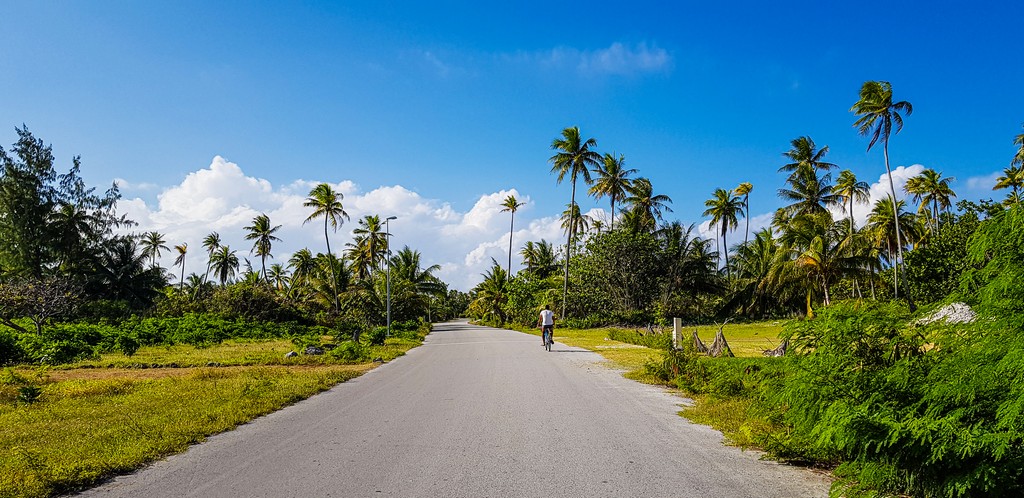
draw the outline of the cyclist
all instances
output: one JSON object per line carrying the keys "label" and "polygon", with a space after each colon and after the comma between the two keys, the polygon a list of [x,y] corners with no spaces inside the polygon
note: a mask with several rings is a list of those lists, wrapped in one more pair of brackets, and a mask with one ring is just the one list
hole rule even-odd
{"label": "cyclist", "polygon": [[540,313],[538,321],[538,326],[542,331],[542,345],[546,346],[545,338],[545,334],[549,334],[553,343],[554,314],[550,309],[550,305],[545,305],[545,308]]}

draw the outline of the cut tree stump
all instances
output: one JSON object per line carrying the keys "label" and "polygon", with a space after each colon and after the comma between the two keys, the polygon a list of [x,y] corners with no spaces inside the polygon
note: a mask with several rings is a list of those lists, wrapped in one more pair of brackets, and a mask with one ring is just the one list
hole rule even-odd
{"label": "cut tree stump", "polygon": [[693,342],[695,350],[700,353],[708,353],[708,348],[701,340],[698,335],[697,329],[695,329],[693,333]]}
{"label": "cut tree stump", "polygon": [[767,350],[763,350],[763,355],[767,357],[780,357],[784,356],[788,347],[788,339],[782,342],[779,346],[774,349]]}
{"label": "cut tree stump", "polygon": [[709,356],[716,357],[724,356],[729,357],[735,357],[724,336],[723,329],[728,320],[725,321],[719,328],[714,340],[708,351]]}

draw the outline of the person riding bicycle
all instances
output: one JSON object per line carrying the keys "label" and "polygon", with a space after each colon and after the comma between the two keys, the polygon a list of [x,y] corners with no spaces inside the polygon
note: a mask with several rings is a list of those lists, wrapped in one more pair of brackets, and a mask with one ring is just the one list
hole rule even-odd
{"label": "person riding bicycle", "polygon": [[546,345],[545,338],[545,334],[549,334],[553,343],[554,314],[550,309],[550,305],[545,305],[545,309],[540,312],[538,323],[538,327],[542,329],[542,345]]}

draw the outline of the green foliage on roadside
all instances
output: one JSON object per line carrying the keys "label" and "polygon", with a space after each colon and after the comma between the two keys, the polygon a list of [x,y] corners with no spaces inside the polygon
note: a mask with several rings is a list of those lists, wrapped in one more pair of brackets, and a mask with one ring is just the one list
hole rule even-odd
{"label": "green foliage on roadside", "polygon": [[655,349],[662,349],[667,350],[671,348],[672,344],[672,339],[671,334],[661,333],[652,333],[642,334],[635,330],[615,329],[611,329],[608,333],[608,338],[616,341],[643,346]]}

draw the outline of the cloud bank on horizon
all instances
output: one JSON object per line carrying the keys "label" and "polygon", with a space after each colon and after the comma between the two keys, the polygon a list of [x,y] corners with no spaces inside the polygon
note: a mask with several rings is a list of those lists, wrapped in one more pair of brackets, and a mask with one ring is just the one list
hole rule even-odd
{"label": "cloud bank on horizon", "polygon": [[[557,214],[547,216],[532,212],[536,206],[530,197],[514,188],[481,195],[467,212],[458,212],[446,201],[426,198],[401,185],[383,186],[366,191],[349,179],[329,184],[344,196],[342,202],[350,218],[335,232],[329,232],[333,252],[340,253],[353,238],[351,231],[365,215],[397,216],[390,226],[395,250],[406,245],[421,252],[425,265],[439,264],[441,268],[437,275],[455,289],[469,291],[495,260],[504,267],[508,261],[510,215],[502,210],[501,203],[510,194],[526,204],[516,212],[512,260],[513,272],[521,267],[520,249],[526,241],[547,240],[557,246],[565,241]],[[237,251],[240,258],[248,257],[254,266],[259,262],[250,252],[251,244],[244,240],[244,228],[258,215],[265,212],[275,225],[281,225],[270,263],[285,263],[294,252],[306,246],[315,253],[325,251],[322,220],[304,223],[311,211],[302,205],[310,190],[321,181],[298,180],[277,187],[267,180],[247,175],[240,166],[216,155],[208,167],[190,173],[178,184],[164,189],[149,203],[141,197],[128,195],[118,203],[118,210],[138,223],[137,232],[156,230],[163,234],[168,245],[187,243],[186,273],[205,272],[206,257],[201,245],[202,239],[211,232],[219,232],[224,243]],[[926,169],[922,164],[893,168],[893,177],[899,199],[905,198],[902,188],[906,181]],[[996,178],[993,174],[966,179],[965,186],[971,193],[990,192]],[[888,176],[883,173],[870,187],[871,202],[889,196]],[[140,194],[160,189],[152,184],[134,184],[119,178],[118,183],[126,193]],[[773,213],[751,213],[750,233],[770,225]],[[705,238],[717,238],[719,233],[705,220],[698,224],[698,233]],[[870,204],[855,205],[855,222],[861,227],[866,221]],[[730,234],[730,246],[740,241],[747,225],[742,221]],[[609,213],[601,207],[585,211],[590,218],[607,220]],[[160,264],[170,268],[174,256],[165,254]],[[834,208],[835,216],[844,216],[842,208]]]}

